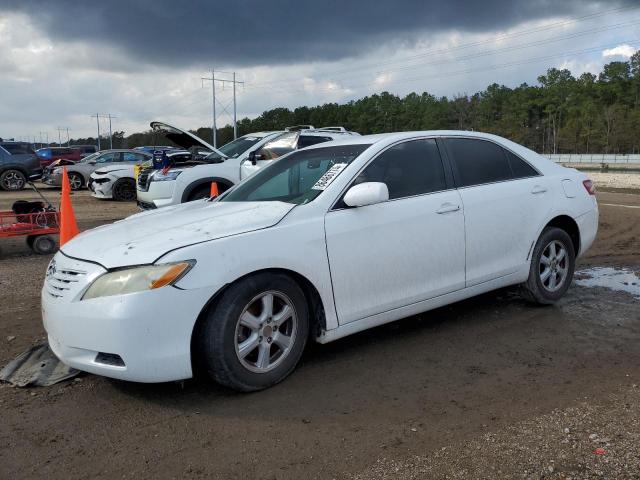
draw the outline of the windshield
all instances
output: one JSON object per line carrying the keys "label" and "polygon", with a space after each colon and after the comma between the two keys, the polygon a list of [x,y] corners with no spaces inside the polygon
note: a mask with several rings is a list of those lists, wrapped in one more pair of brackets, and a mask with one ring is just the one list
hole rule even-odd
{"label": "windshield", "polygon": [[223,197],[219,201],[279,201],[296,204],[304,204],[313,200],[339,175],[341,171],[371,145],[367,144],[351,145],[333,146],[292,152],[254,174]]}
{"label": "windshield", "polygon": [[[218,149],[228,158],[236,158],[264,138],[250,135],[246,135],[228,143]],[[215,152],[205,158],[208,160],[218,159],[222,157],[217,153]]]}
{"label": "windshield", "polygon": [[86,163],[92,160],[95,160],[100,154],[100,152],[96,152],[81,159],[79,163]]}

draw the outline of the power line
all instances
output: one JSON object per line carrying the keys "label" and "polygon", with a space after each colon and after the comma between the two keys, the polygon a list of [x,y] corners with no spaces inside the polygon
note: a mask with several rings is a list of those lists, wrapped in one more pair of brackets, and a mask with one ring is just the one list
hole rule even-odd
{"label": "power line", "polygon": [[100,118],[109,118],[109,131],[110,149],[114,148],[113,147],[112,126],[112,118],[118,118],[110,113],[104,114],[97,113],[89,116],[92,118],[96,118],[97,130],[97,146],[98,150],[101,150],[100,131]]}
{"label": "power line", "polygon": [[[224,85],[228,83],[232,84],[233,88],[233,119],[234,139],[237,139],[237,117],[236,94],[236,85],[240,84],[244,85],[244,82],[236,80],[236,72],[217,72],[220,73],[232,74],[232,80],[224,79],[215,77],[215,69],[211,68],[211,77],[201,77],[201,81],[211,81],[212,89],[212,139],[214,148],[217,148],[217,129],[216,122],[217,124],[216,102],[217,102],[216,95],[215,83],[220,82],[224,89]],[[225,109],[229,105],[223,106],[220,104],[225,112],[230,113]]]}

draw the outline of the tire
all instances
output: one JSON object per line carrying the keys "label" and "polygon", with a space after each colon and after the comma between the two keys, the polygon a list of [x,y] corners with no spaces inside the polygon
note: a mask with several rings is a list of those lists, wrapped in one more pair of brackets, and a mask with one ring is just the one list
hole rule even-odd
{"label": "tire", "polygon": [[211,191],[210,185],[205,185],[203,186],[197,187],[194,191],[189,194],[187,201],[193,201],[208,198],[210,197],[210,189]]}
{"label": "tire", "polygon": [[13,169],[9,169],[0,174],[0,188],[7,191],[18,191],[23,189],[27,181],[25,175],[21,171]]}
{"label": "tire", "polygon": [[48,235],[41,235],[33,237],[28,237],[27,242],[29,242],[29,238],[32,238],[30,246],[35,253],[42,255],[46,255],[50,254],[54,252],[56,248],[56,243],[54,239]]}
{"label": "tire", "polygon": [[68,174],[68,176],[71,189],[71,190],[76,191],[82,189],[82,188],[84,184],[84,178],[80,174],[73,172],[72,172]]}
{"label": "tire", "polygon": [[546,227],[541,234],[533,250],[528,281],[522,285],[523,296],[528,300],[537,304],[546,305],[552,304],[559,300],[566,292],[570,285],[573,277],[575,266],[575,253],[572,241],[568,234],[562,229],[554,227]]}
{"label": "tire", "polygon": [[128,178],[123,178],[116,181],[112,188],[112,198],[117,201],[135,201],[137,197],[136,185],[134,179]]}
{"label": "tire", "polygon": [[[189,195],[186,201],[192,201],[201,199],[210,198],[211,188],[211,183],[196,187]],[[218,194],[221,194],[231,187],[224,183],[218,182]]]}
{"label": "tire", "polygon": [[[262,390],[280,382],[292,372],[299,361],[305,346],[309,330],[309,314],[305,296],[299,285],[287,275],[267,272],[247,277],[230,286],[208,312],[196,333],[196,360],[204,373],[215,382],[235,390],[246,392]],[[267,307],[269,294],[272,299],[271,316]],[[290,315],[281,315],[287,306]],[[287,318],[278,319],[279,315]]]}

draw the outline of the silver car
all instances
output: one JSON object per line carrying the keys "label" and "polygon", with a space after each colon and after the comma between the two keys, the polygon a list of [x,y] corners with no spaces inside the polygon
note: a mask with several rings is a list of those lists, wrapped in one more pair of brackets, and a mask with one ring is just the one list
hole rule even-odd
{"label": "silver car", "polygon": [[114,149],[110,150],[104,150],[88,156],[78,162],[74,163],[67,161],[56,161],[44,169],[43,183],[52,186],[61,186],[62,172],[63,166],[66,166],[72,191],[73,190],[78,190],[88,185],[92,173],[99,168],[109,165],[122,164],[126,165],[141,164],[152,159],[151,155],[142,151],[127,149]]}

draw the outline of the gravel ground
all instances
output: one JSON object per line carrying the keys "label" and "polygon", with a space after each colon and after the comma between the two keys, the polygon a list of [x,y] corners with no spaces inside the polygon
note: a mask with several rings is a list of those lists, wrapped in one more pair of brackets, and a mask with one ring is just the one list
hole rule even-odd
{"label": "gravel ground", "polygon": [[444,478],[451,479],[489,479],[502,478],[525,479],[640,479],[640,390],[637,384],[628,383],[627,387],[602,399],[593,400],[586,397],[577,402],[576,406],[564,409],[555,409],[551,412],[471,439],[463,443],[444,445],[426,455],[416,456],[400,461],[381,457],[374,466],[353,478],[361,480]]}
{"label": "gravel ground", "polygon": [[622,190],[631,189],[640,189],[640,173],[610,173],[586,172],[595,183],[597,188]]}

